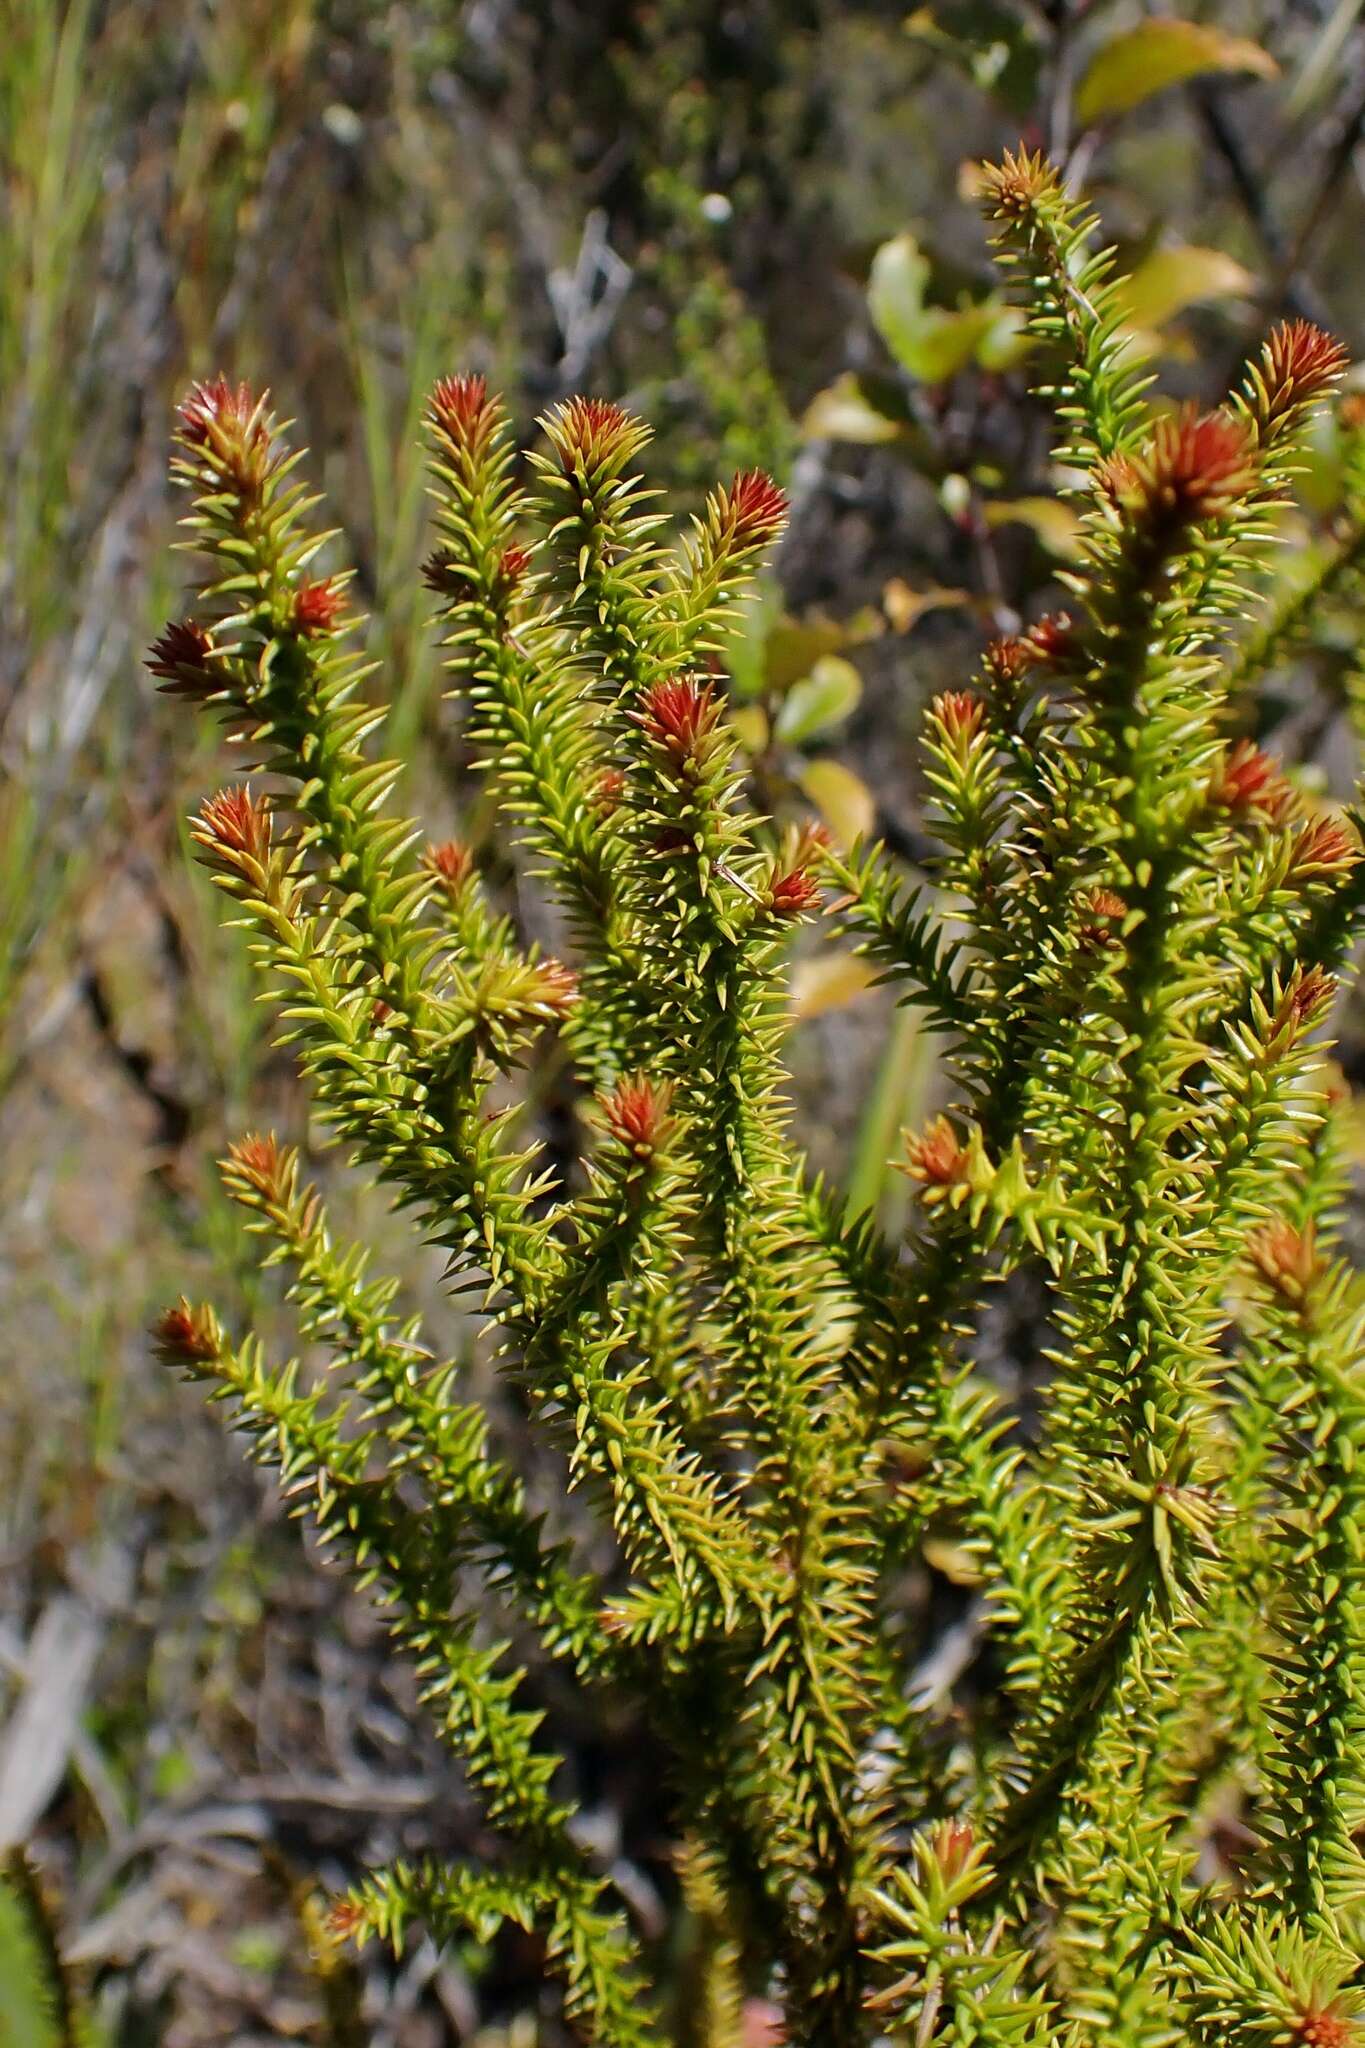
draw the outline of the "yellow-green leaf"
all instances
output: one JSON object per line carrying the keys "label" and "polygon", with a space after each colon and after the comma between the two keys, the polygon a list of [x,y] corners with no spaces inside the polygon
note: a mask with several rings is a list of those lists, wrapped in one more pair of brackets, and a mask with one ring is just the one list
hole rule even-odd
{"label": "yellow-green leaf", "polygon": [[1274,59],[1256,43],[1207,25],[1154,16],[1116,37],[1098,51],[1078,88],[1076,107],[1078,119],[1085,124],[1126,112],[1162,90],[1208,72],[1247,72],[1269,78],[1279,73]]}
{"label": "yellow-green leaf", "polygon": [[883,588],[882,601],[887,618],[896,632],[907,633],[926,613],[939,609],[971,606],[976,602],[966,590],[954,587],[930,586],[922,590],[914,590],[903,578],[892,578]]}
{"label": "yellow-green leaf", "polygon": [[856,375],[845,371],[835,381],[812,400],[802,419],[802,431],[806,438],[873,445],[896,439],[902,431],[901,424],[880,411],[865,394]]}
{"label": "yellow-green leaf", "polygon": [[1038,496],[1031,496],[1012,500],[998,500],[987,502],[982,509],[987,524],[996,527],[1011,523],[1021,523],[1031,528],[1042,545],[1051,553],[1065,559],[1074,557],[1078,547],[1079,521],[1077,513],[1062,500]]}
{"label": "yellow-green leaf", "polygon": [[1239,262],[1218,249],[1179,244],[1153,249],[1119,287],[1120,300],[1126,320],[1140,328],[1157,328],[1190,305],[1223,298],[1245,297],[1254,291],[1257,280]]}
{"label": "yellow-green leaf", "polygon": [[730,724],[741,746],[749,755],[757,755],[763,752],[768,743],[770,730],[768,717],[762,705],[754,703],[736,705],[730,713]]}
{"label": "yellow-green leaf", "polygon": [[860,839],[871,839],[875,823],[875,800],[861,778],[841,762],[823,757],[803,763],[797,773],[796,780],[838,843],[847,849]]}
{"label": "yellow-green leaf", "polygon": [[798,1018],[808,1019],[847,1006],[865,993],[875,979],[875,971],[863,960],[848,952],[832,951],[800,960],[793,970],[791,985],[792,1009]]}
{"label": "yellow-green leaf", "polygon": [[842,656],[829,654],[816,661],[809,674],[799,679],[788,691],[776,716],[774,727],[775,737],[789,745],[798,745],[829,732],[848,717],[859,702],[862,692],[862,680],[856,667]]}
{"label": "yellow-green leaf", "polygon": [[943,382],[975,360],[995,369],[1004,367],[1019,355],[1022,315],[998,295],[951,310],[925,304],[931,266],[914,236],[905,232],[882,245],[873,261],[867,301],[874,325],[901,366],[920,382]]}

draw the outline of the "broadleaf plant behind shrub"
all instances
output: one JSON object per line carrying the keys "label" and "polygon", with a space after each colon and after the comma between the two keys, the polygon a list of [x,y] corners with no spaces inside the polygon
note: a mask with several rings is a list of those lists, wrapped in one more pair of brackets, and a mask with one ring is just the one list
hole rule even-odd
{"label": "broadleaf plant behind shrub", "polygon": [[[222,710],[268,781],[212,797],[194,827],[202,855],[240,911],[321,1114],[485,1297],[488,1333],[529,1411],[616,1539],[609,1580],[547,1536],[464,1391],[357,1249],[338,1243],[292,1149],[251,1137],[232,1150],[226,1181],[288,1273],[304,1338],[336,1361],[313,1379],[184,1302],[158,1326],[164,1355],[215,1387],[336,1551],[379,1590],[501,1846],[485,1864],[384,1869],[336,1907],[338,1933],[485,1938],[505,1920],[538,1931],[572,2026],[603,2044],[665,2037],[629,1907],[585,1848],[514,1662],[461,1605],[477,1571],[581,1685],[639,1699],[671,1756],[685,1892],[716,1928],[699,2026],[731,2042],[745,1994],[780,1998],[792,2042],[1333,2043],[1365,2039],[1365,1860],[1362,1293],[1332,1249],[1341,1179],[1316,1031],[1362,911],[1360,845],[1352,822],[1305,804],[1233,724],[1227,683],[1269,555],[1305,428],[1344,367],[1336,345],[1304,324],[1278,328],[1217,411],[1158,411],[1128,361],[1093,225],[1041,161],[1018,157],[988,175],[992,207],[1084,520],[1069,608],[988,649],[972,689],[935,700],[924,740],[944,855],[935,896],[904,887],[878,853],[846,861],[814,834],[784,836],[748,806],[716,666],[737,591],[781,526],[783,500],[765,477],[739,476],[675,548],[632,471],[647,430],[612,404],[578,398],[551,411],[527,465],[480,378],[442,381],[428,413],[440,543],[428,567],[454,678],[500,819],[564,910],[574,967],[524,948],[458,843],[428,846],[384,808],[395,772],[364,752],[374,725],[340,581],[309,574],[321,538],[263,400],[218,381],[184,404],[176,470],[207,567],[195,621],[169,628],[152,661],[174,692]],[[921,1201],[908,1245],[883,1244],[805,1173],[784,1098],[785,956],[794,925],[833,898],[836,916],[951,1041],[957,1106],[907,1142]],[[929,1532],[971,1558],[1000,1680],[935,1711],[908,1680],[923,1651],[898,1590]],[[969,1331],[988,1290],[1023,1261],[1046,1276],[1054,1348],[1026,1424],[972,1368]],[[543,1033],[556,1033],[595,1108],[581,1169],[564,1181],[520,1137],[514,1078]],[[1231,1859],[1208,1846],[1233,1788],[1247,1839]]]}

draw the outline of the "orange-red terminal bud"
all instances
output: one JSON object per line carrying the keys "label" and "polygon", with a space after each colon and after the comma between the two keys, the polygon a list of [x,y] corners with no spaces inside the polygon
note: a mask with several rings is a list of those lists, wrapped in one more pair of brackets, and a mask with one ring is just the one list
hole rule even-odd
{"label": "orange-red terminal bud", "polygon": [[216,466],[239,491],[253,494],[264,480],[270,452],[270,431],[262,394],[259,398],[245,381],[234,386],[221,375],[195,385],[179,408],[183,443],[203,454],[211,468]]}
{"label": "orange-red terminal bud", "polygon": [[453,893],[461,888],[473,872],[473,858],[468,847],[459,841],[451,839],[438,844],[432,842],[425,847],[422,857],[422,863],[426,870],[441,881]]}
{"label": "orange-red terminal bud", "polygon": [[773,915],[785,919],[795,919],[818,907],[821,900],[821,884],[804,865],[797,865],[783,872],[775,873],[768,886],[767,895],[768,907]]}
{"label": "orange-red terminal bud", "polygon": [[1328,392],[1350,364],[1349,351],[1330,334],[1307,320],[1297,319],[1274,326],[1264,345],[1258,371],[1264,391],[1264,401],[1257,405],[1263,426],[1271,427]]}
{"label": "orange-red terminal bud", "polygon": [[950,740],[969,742],[980,732],[985,719],[986,707],[982,700],[966,692],[955,691],[943,693],[934,699],[931,706],[932,714],[939,723]]}
{"label": "orange-red terminal bud", "polygon": [[433,387],[429,404],[429,418],[432,425],[456,450],[467,451],[473,448],[484,435],[494,415],[495,403],[490,397],[485,377],[479,373],[444,376]]}
{"label": "orange-red terminal bud", "polygon": [[152,674],[164,679],[163,686],[168,694],[199,698],[211,697],[222,685],[222,677],[213,667],[216,651],[210,632],[195,620],[168,623],[162,634],[152,645],[146,659],[146,666]]}
{"label": "orange-red terminal bud", "polygon": [[269,805],[264,797],[255,798],[247,785],[225,788],[204,802],[196,824],[196,838],[207,847],[247,856],[263,866],[268,857],[271,845],[271,825]]}
{"label": "orange-red terminal bud", "polygon": [[1314,1225],[1310,1218],[1301,1231],[1285,1219],[1277,1219],[1254,1232],[1246,1244],[1249,1257],[1269,1286],[1284,1299],[1292,1303],[1302,1302],[1320,1269],[1316,1251]]}
{"label": "orange-red terminal bud", "polygon": [[552,410],[545,422],[546,431],[566,473],[572,475],[578,468],[591,469],[614,456],[633,443],[642,431],[630,413],[614,402],[596,397],[574,396]]}
{"label": "orange-red terminal bud", "polygon": [[906,1143],[908,1168],[912,1178],[930,1185],[950,1186],[960,1179],[965,1168],[967,1156],[947,1118],[939,1115],[919,1135],[907,1135]]}
{"label": "orange-red terminal bud", "polygon": [[281,1159],[278,1143],[273,1133],[251,1134],[229,1145],[227,1162],[259,1193],[268,1198],[274,1197],[280,1186]]}
{"label": "orange-red terminal bud", "polygon": [[669,1114],[672,1092],[670,1084],[654,1082],[642,1074],[621,1079],[602,1103],[609,1131],[639,1158],[650,1158],[673,1127],[673,1121]]}
{"label": "orange-red terminal bud", "polygon": [[1252,447],[1244,421],[1223,409],[1202,415],[1190,404],[1158,423],[1148,448],[1138,464],[1139,487],[1150,515],[1195,523],[1213,518],[1229,509],[1248,489],[1256,476]]}
{"label": "orange-red terminal bud", "polygon": [[183,1295],[177,1303],[163,1311],[152,1327],[152,1337],[157,1356],[166,1364],[192,1365],[212,1361],[218,1356],[220,1349],[209,1310],[193,1307]]}
{"label": "orange-red terminal bud", "polygon": [[712,733],[719,719],[720,707],[709,683],[699,683],[689,676],[676,676],[655,683],[643,694],[641,720],[648,735],[678,757],[695,756],[701,743]]}
{"label": "orange-red terminal bud", "polygon": [[717,522],[721,532],[736,548],[744,550],[764,545],[776,537],[787,519],[788,499],[769,475],[759,470],[736,473],[728,489],[717,491],[715,502]]}
{"label": "orange-red terminal bud", "polygon": [[345,610],[346,602],[344,588],[336,579],[307,579],[297,587],[293,599],[292,622],[295,632],[307,636],[328,634],[333,631]]}
{"label": "orange-red terminal bud", "polygon": [[1344,821],[1334,816],[1326,815],[1309,820],[1299,831],[1290,855],[1290,873],[1299,878],[1343,873],[1361,859],[1360,845]]}
{"label": "orange-red terminal bud", "polygon": [[1273,820],[1282,817],[1294,794],[1274,759],[1248,739],[1240,739],[1229,748],[1209,786],[1209,801],[1215,806],[1238,814],[1259,811]]}

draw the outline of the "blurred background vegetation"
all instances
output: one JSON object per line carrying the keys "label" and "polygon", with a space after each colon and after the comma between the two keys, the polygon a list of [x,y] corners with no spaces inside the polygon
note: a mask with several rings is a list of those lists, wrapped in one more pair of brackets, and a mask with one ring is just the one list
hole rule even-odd
{"label": "blurred background vegetation", "polygon": [[[29,1842],[42,1884],[0,1893],[0,2038],[57,2039],[21,1996],[18,1958],[50,1910],[108,2043],[535,2041],[557,2039],[529,1948],[340,1962],[318,1947],[311,1874],[332,1882],[398,1844],[479,1847],[461,1785],[413,1723],[410,1690],[364,1603],[342,1595],[199,1401],[152,1367],[144,1331],[154,1309],[183,1287],[234,1309],[271,1291],[217,1193],[211,1163],[227,1137],[258,1123],[306,1136],[307,1107],[254,1006],[243,953],[184,854],[184,812],[218,777],[213,740],[167,710],[140,656],[178,599],[165,464],[173,403],[189,378],[221,370],[267,383],[297,427],[367,609],[412,807],[474,838],[530,931],[546,914],[489,836],[439,684],[419,575],[426,514],[415,430],[431,379],[452,368],[485,369],[527,427],[544,404],[584,388],[621,398],[656,424],[648,465],[680,517],[714,477],[761,464],[791,491],[793,527],[734,649],[735,694],[761,800],[817,808],[840,835],[875,829],[911,860],[926,846],[912,738],[926,696],[965,679],[984,634],[1009,628],[1064,566],[1072,537],[973,202],[975,160],[1022,139],[1067,159],[1134,273],[1130,315],[1169,391],[1212,396],[1273,316],[1303,312],[1364,347],[1365,8],[1359,0],[1255,0],[1170,11],[1125,0],[852,5],[850,0],[185,0],[0,0],[0,1851]],[[894,1132],[932,1097],[933,1055],[853,962],[816,939],[796,966],[798,1104],[814,1158],[895,1226]],[[570,1732],[587,1826],[655,1931],[675,1882],[648,1731],[582,1724],[547,1676],[545,1705]],[[1274,702],[1246,708],[1309,786],[1349,782],[1356,680],[1352,621],[1331,617]],[[1337,490],[1330,433],[1307,481],[1301,560],[1329,534]],[[574,1108],[545,1077],[545,1128]],[[410,1272],[418,1300],[438,1299],[437,1272]],[[378,1205],[363,1228],[402,1243]]]}

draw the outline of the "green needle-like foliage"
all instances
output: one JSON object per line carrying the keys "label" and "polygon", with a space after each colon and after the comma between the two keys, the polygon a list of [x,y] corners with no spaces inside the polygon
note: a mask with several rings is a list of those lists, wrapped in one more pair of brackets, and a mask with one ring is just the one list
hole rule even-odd
{"label": "green needle-like foliage", "polygon": [[[184,404],[175,469],[204,571],[195,617],[167,629],[152,662],[174,693],[222,712],[256,779],[208,800],[193,833],[254,943],[266,990],[330,1128],[482,1299],[485,1343],[600,1537],[552,1540],[464,1382],[355,1247],[337,1241],[292,1149],[251,1137],[225,1162],[227,1184],[285,1272],[308,1362],[282,1365],[184,1302],[158,1326],[163,1354],[214,1387],[323,1536],[382,1599],[500,1845],[480,1867],[393,1866],[337,1904],[338,1934],[490,1936],[503,1921],[538,1931],[570,2023],[597,2042],[705,2042],[740,2039],[746,1997],[780,2000],[789,2041],[838,2048],[890,2032],[908,2040],[1066,2048],[1365,2040],[1365,1589],[1365,1303],[1330,1246],[1338,1181],[1320,1033],[1365,906],[1354,822],[1304,799],[1233,723],[1249,687],[1355,575],[1353,542],[1287,605],[1268,567],[1305,432],[1346,366],[1340,349],[1303,323],[1277,328],[1215,411],[1162,409],[1129,357],[1108,256],[1048,165],[1020,155],[987,175],[1002,257],[1024,305],[1082,536],[1066,608],[987,648],[973,686],[936,699],[923,738],[942,861],[930,879],[761,816],[750,799],[719,665],[734,604],[785,515],[768,478],[738,475],[679,539],[635,473],[647,428],[596,398],[555,407],[528,462],[481,378],[443,379],[428,411],[437,546],[426,571],[467,735],[509,849],[558,902],[571,964],[541,956],[486,896],[469,847],[428,844],[386,809],[395,773],[366,750],[379,718],[340,578],[309,573],[324,540],[264,399],[218,380]],[[794,926],[826,909],[947,1040],[956,1097],[903,1154],[920,1197],[908,1243],[889,1245],[809,1178],[790,1129],[785,962]],[[576,1684],[635,1698],[670,1754],[691,1998],[656,1981],[623,1899],[583,1845],[532,1695],[533,1656],[560,1658]],[[907,1569],[948,1541],[974,1584],[982,1655],[952,1699],[920,1676],[931,1649]],[[993,1288],[1021,1266],[1047,1291],[1047,1349],[1019,1402],[979,1370],[976,1324]],[[547,1036],[583,1093],[583,1155],[568,1174],[541,1152],[520,1074]],[[1245,1847],[1234,1861],[1218,1845],[1230,1807]]]}

